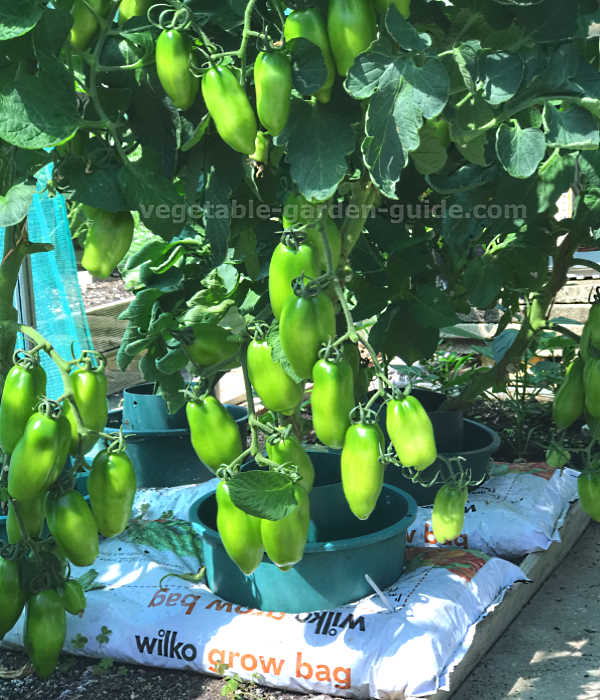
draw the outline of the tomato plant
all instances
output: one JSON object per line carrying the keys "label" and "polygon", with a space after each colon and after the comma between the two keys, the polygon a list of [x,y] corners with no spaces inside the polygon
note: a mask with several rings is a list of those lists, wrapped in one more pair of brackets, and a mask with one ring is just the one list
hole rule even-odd
{"label": "tomato plant", "polygon": [[[0,225],[6,227],[0,277],[0,380],[9,373],[18,327],[12,295],[25,257],[49,249],[49,243],[31,243],[23,222],[33,196],[37,169],[52,163],[51,192],[104,213],[96,220],[123,222],[112,229],[91,225],[87,245],[90,268],[104,275],[127,245],[132,215],[153,233],[151,241],[119,263],[136,296],[122,316],[128,321],[117,359],[123,371],[135,360],[145,380],[154,382],[172,413],[184,406],[187,371],[195,371],[203,389],[188,405],[191,433],[199,456],[229,485],[232,505],[260,520],[268,556],[283,568],[299,560],[306,521],[300,455],[284,460],[263,455],[258,438],[286,424],[302,441],[302,382],[310,379],[321,350],[353,344],[365,359],[352,367],[354,394],[343,410],[361,398],[364,411],[383,402],[392,444],[381,457],[412,477],[435,462],[436,450],[427,416],[413,395],[395,396],[387,369],[395,356],[409,365],[432,357],[443,331],[459,323],[461,314],[501,307],[501,320],[491,345],[492,365],[473,373],[445,408],[463,408],[488,389],[502,387],[509,370],[547,330],[570,334],[549,313],[578,249],[597,238],[600,155],[600,71],[595,29],[600,20],[596,1],[584,0],[567,7],[562,0],[520,1],[326,0],[285,13],[273,0],[226,3],[112,1],[38,3],[22,2],[17,25],[10,9],[0,9],[2,80],[0,107]],[[556,429],[564,430],[587,411],[592,429],[597,416],[599,337],[596,309],[580,338],[579,355],[554,406]],[[90,367],[62,364],[73,452],[95,440],[106,419],[102,380],[95,360]],[[39,466],[16,468],[8,484],[17,505],[48,494],[59,501],[68,491],[59,475],[62,451],[50,437],[61,412],[53,407]],[[243,446],[235,425],[211,392],[224,370],[242,365],[249,409],[250,445]],[[357,493],[347,490],[358,514],[369,512],[379,479],[372,443],[363,458],[375,476]],[[15,465],[24,464],[25,432],[6,430]],[[577,193],[569,217],[557,221],[557,198],[571,188]],[[254,388],[275,417],[259,418],[252,409]],[[249,347],[257,324],[267,323],[266,348]],[[296,238],[301,255],[279,249],[282,231]],[[339,444],[353,428],[340,419],[329,442]],[[241,465],[250,458],[266,469],[245,473]],[[38,527],[18,528],[25,543]],[[62,581],[52,581],[46,590],[62,590]],[[375,391],[365,398],[364,381]],[[288,202],[299,211],[282,211]],[[21,418],[32,409],[23,403]]]}

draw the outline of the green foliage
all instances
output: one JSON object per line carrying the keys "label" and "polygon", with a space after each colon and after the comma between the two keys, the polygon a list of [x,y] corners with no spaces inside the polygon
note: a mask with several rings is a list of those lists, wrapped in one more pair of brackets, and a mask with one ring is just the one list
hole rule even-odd
{"label": "green foliage", "polygon": [[[303,38],[294,39],[285,46],[291,57],[294,92],[287,127],[270,145],[269,158],[259,164],[223,144],[200,95],[188,111],[178,110],[161,88],[153,59],[159,28],[136,16],[120,28],[115,21],[116,1],[84,55],[67,45],[72,20],[68,2],[51,7],[29,0],[19,5],[3,0],[0,6],[0,225],[19,223],[31,198],[34,172],[50,160],[55,164],[51,189],[64,193],[73,207],[80,203],[114,212],[131,209],[147,241],[138,240],[121,269],[136,297],[122,316],[128,323],[117,361],[123,370],[136,359],[145,378],[156,383],[172,411],[182,406],[184,377],[189,369],[185,313],[194,308],[195,323],[214,323],[243,336],[249,323],[270,319],[266,280],[269,260],[282,226],[281,205],[289,193],[327,204],[344,236],[344,289],[355,321],[373,320],[370,338],[375,351],[413,362],[433,356],[441,333],[472,307],[488,309],[502,302],[507,318],[519,315],[523,296],[548,291],[547,257],[557,257],[560,237],[567,229],[584,245],[600,214],[600,79],[597,40],[591,38],[600,13],[592,0],[538,0],[415,2],[409,21],[392,6],[379,23],[377,40],[354,61],[345,80],[336,79],[329,102],[311,99],[328,74],[320,48]],[[251,66],[263,43],[247,32],[263,30],[274,43],[281,39],[281,18],[275,2],[257,0],[244,28],[245,3],[211,3],[188,2],[189,17],[180,30],[195,44],[194,69],[203,65],[202,51],[225,52],[224,62],[240,72],[252,106],[255,100]],[[561,225],[554,220],[558,195],[572,187],[577,192],[573,217]],[[290,373],[274,327],[268,337],[274,355]],[[506,332],[495,341],[495,362],[512,347]],[[353,211],[358,196],[377,207],[370,214]],[[210,370],[211,383],[225,367]]]}

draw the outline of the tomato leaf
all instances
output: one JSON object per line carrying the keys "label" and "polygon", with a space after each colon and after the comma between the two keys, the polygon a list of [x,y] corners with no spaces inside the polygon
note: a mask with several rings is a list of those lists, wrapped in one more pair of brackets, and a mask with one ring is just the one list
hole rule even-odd
{"label": "tomato leaf", "polygon": [[318,46],[304,38],[299,37],[285,43],[291,47],[291,57],[293,86],[301,95],[306,96],[313,95],[324,83],[327,77],[327,70],[322,53]]}
{"label": "tomato leaf", "polygon": [[26,216],[33,200],[33,196],[35,192],[35,186],[20,183],[12,187],[5,196],[0,196],[0,227],[12,226],[21,222]]}
{"label": "tomato leaf", "polygon": [[385,18],[385,24],[388,31],[392,37],[400,47],[407,51],[412,51],[423,52],[430,48],[432,43],[431,37],[426,33],[419,33],[401,14],[392,2],[387,12]]}
{"label": "tomato leaf", "polygon": [[37,24],[45,10],[45,6],[37,0],[21,0],[17,3],[12,0],[0,0],[0,41],[4,41],[18,37],[27,33]]}
{"label": "tomato leaf", "polygon": [[[290,172],[301,193],[306,199],[314,201],[324,201],[334,194],[339,184],[346,174],[348,167],[346,156],[353,151],[355,144],[355,135],[352,125],[354,110],[339,109],[335,104],[321,105],[294,99],[288,124],[281,138],[287,141]],[[311,144],[311,148],[307,148],[307,144]]]}
{"label": "tomato leaf", "polygon": [[237,507],[254,516],[271,520],[279,520],[291,512],[296,506],[292,481],[287,477],[281,474],[264,470],[252,470],[238,473],[227,481],[231,498],[233,502]]}
{"label": "tomato leaf", "polygon": [[496,151],[498,158],[507,172],[514,178],[524,179],[530,177],[537,169],[545,154],[546,148],[546,140],[543,132],[537,129],[531,128],[523,129],[517,124],[510,126],[503,124],[498,129],[496,135]]}

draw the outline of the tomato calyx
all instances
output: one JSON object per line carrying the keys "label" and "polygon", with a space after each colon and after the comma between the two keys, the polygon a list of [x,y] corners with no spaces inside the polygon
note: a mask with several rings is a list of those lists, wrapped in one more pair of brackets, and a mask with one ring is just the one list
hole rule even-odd
{"label": "tomato calyx", "polygon": [[13,364],[28,370],[32,370],[36,367],[40,366],[39,352],[35,349],[28,351],[21,349],[17,349],[13,354],[13,359],[12,357]]}

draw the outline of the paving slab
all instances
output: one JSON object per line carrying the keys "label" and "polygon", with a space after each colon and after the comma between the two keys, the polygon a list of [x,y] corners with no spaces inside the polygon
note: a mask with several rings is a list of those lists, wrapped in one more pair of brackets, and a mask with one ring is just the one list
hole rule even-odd
{"label": "paving slab", "polygon": [[460,687],[452,696],[452,700],[499,700],[517,698],[525,700],[600,700],[600,578],[598,574],[600,563],[600,524],[592,522],[567,556],[537,593],[524,608]]}

